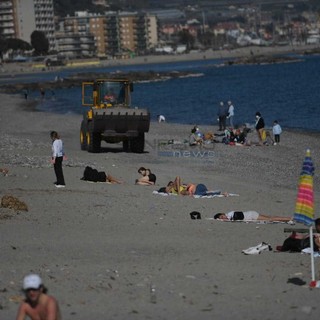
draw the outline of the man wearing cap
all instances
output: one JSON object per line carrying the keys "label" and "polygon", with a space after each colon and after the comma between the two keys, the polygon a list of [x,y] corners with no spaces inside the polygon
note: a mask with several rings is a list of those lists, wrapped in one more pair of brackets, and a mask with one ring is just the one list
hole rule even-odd
{"label": "man wearing cap", "polygon": [[55,298],[46,294],[47,290],[43,285],[41,279],[38,275],[34,274],[30,274],[25,277],[23,281],[23,290],[25,293],[26,298],[20,305],[16,319],[17,320],[23,320],[27,317],[33,320],[61,320],[61,316],[58,303]]}

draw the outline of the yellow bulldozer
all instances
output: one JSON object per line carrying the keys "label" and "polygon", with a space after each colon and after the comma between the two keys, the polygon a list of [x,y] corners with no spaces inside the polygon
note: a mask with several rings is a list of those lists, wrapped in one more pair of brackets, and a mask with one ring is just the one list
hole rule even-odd
{"label": "yellow bulldozer", "polygon": [[80,130],[80,141],[81,149],[96,153],[101,151],[101,142],[104,141],[108,143],[118,143],[122,142],[124,150],[128,152],[141,153],[144,151],[145,139],[145,133],[149,131],[150,121],[150,114],[148,110],[131,106],[131,92],[133,92],[133,83],[127,79],[99,79],[82,83],[82,105],[88,109],[84,114]]}

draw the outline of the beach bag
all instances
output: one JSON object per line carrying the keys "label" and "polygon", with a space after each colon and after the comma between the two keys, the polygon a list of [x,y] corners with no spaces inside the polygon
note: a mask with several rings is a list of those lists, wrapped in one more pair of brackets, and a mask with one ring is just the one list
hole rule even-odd
{"label": "beach bag", "polygon": [[262,130],[261,135],[262,142],[263,141],[265,141],[267,137],[266,130]]}

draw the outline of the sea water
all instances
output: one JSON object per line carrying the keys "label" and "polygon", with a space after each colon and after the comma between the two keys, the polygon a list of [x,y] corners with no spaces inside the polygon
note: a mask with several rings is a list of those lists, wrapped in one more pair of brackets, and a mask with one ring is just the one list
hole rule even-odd
{"label": "sea water", "polygon": [[[63,71],[56,75],[60,77],[66,77],[73,73],[83,72],[138,71],[187,71],[195,75],[191,77],[177,78],[164,81],[135,83],[132,98],[132,105],[150,109],[152,120],[156,120],[157,114],[163,114],[168,122],[195,125],[217,125],[217,111],[220,101],[232,101],[235,108],[234,123],[239,124],[246,123],[253,124],[255,120],[255,114],[258,110],[264,118],[267,127],[271,127],[274,120],[278,120],[279,124],[284,128],[299,129],[310,131],[320,131],[320,87],[319,83],[320,61],[320,56],[296,56],[300,60],[296,62],[272,64],[248,65],[224,65],[221,60],[203,60],[197,61],[110,67],[103,69],[79,69]],[[81,105],[81,86],[67,89],[56,89],[52,91],[47,91],[45,101],[40,101],[39,92],[31,92],[29,98],[39,100],[38,106],[39,110],[57,113],[83,113],[84,109]],[[53,81],[56,74],[50,73],[24,76],[24,81]],[[15,81],[19,81],[18,77]]]}

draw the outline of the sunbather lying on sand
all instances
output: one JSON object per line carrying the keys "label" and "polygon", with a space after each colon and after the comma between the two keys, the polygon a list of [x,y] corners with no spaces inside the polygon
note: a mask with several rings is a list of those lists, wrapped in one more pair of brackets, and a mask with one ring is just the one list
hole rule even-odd
{"label": "sunbather lying on sand", "polygon": [[180,176],[176,177],[174,181],[170,181],[165,189],[166,194],[167,193],[171,193],[181,195],[187,195],[194,196],[192,195],[201,196],[219,195],[221,194],[225,196],[229,196],[227,192],[222,193],[218,190],[214,191],[210,191],[204,184],[191,184],[193,183],[186,184],[182,184],[182,182]]}
{"label": "sunbather lying on sand", "polygon": [[[282,246],[277,246],[276,250],[281,251],[300,252],[304,249],[310,247],[310,238],[309,233],[301,233],[293,231],[291,235],[286,239],[284,241]],[[313,243],[314,251],[320,251],[320,218],[319,218],[315,220],[315,225],[316,233],[313,234]]]}
{"label": "sunbather lying on sand", "polygon": [[259,214],[258,212],[254,211],[243,211],[245,212],[239,211],[230,211],[232,212],[224,213],[218,213],[214,215],[214,219],[224,220],[237,221],[241,220],[246,221],[262,221],[281,222],[287,222],[292,221],[292,218],[288,217],[272,216]]}
{"label": "sunbather lying on sand", "polygon": [[99,171],[88,166],[87,166],[84,171],[83,177],[80,179],[82,180],[94,182],[106,182],[119,184],[123,182],[102,171],[99,172]]}

